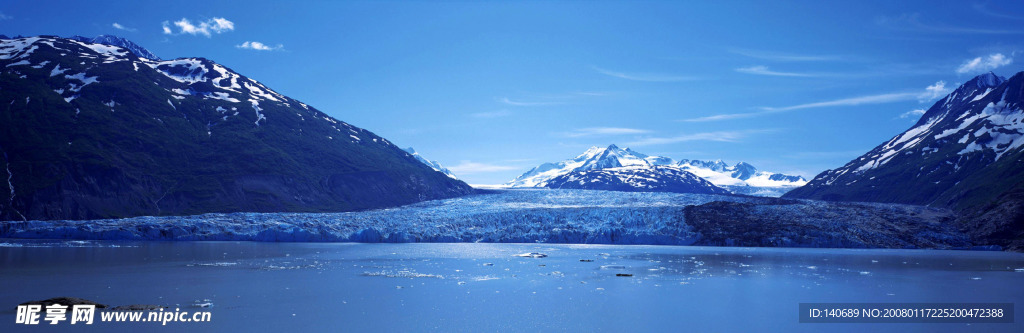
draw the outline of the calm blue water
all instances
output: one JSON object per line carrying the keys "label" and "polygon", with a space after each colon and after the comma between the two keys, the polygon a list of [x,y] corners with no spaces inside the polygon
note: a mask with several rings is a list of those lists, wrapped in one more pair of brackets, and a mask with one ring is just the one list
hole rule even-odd
{"label": "calm blue water", "polygon": [[[341,329],[355,331],[814,331],[860,332],[864,331],[921,332],[947,331],[1024,332],[1020,319],[1014,324],[798,324],[798,302],[1016,302],[1016,317],[1023,318],[1024,286],[1024,255],[1015,253],[906,250],[855,250],[505,244],[357,244],[218,242],[109,242],[0,240],[0,332],[63,330],[86,331],[321,331]],[[112,305],[149,304],[176,306],[185,311],[212,311],[211,323],[96,323],[89,327],[69,324],[26,326],[15,325],[15,306],[20,302],[70,295]],[[547,258],[515,257],[515,253],[542,252]],[[194,303],[208,299],[215,305],[207,309],[191,307]]]}

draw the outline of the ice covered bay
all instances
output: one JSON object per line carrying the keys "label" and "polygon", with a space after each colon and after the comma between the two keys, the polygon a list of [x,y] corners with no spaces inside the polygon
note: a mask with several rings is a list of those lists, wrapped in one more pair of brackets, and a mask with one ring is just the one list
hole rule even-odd
{"label": "ice covered bay", "polygon": [[102,323],[74,330],[87,331],[388,331],[815,331],[860,332],[864,331],[929,332],[939,331],[1020,332],[1022,324],[869,324],[798,324],[797,309],[799,302],[1009,302],[1024,304],[1024,274],[1024,255],[1018,253],[926,250],[873,250],[533,244],[414,244],[218,242],[165,242],[0,240],[2,266],[0,304],[9,309],[0,311],[0,331],[13,332],[26,329],[14,326],[14,305],[26,301],[61,296],[80,297],[111,305],[160,304],[196,311],[196,301],[211,301],[211,323],[127,324]]}

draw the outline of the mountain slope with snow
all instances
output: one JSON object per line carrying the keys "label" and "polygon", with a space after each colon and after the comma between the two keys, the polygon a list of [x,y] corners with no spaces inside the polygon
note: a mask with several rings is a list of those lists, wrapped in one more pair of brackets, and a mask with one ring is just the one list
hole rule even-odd
{"label": "mountain slope with snow", "polygon": [[79,36],[73,36],[69,38],[75,40],[86,43],[97,44],[101,44],[120,47],[126,49],[140,58],[158,61],[162,60],[159,57],[143,47],[131,41],[121,37],[110,35],[101,35],[94,38]]}
{"label": "mountain slope with snow", "polygon": [[140,56],[126,47],[47,36],[0,39],[0,106],[0,166],[4,166],[0,197],[0,219],[76,219],[228,212],[342,211],[384,207],[471,193],[470,186],[434,171],[384,138],[331,117],[321,111],[272,90],[261,83],[205,58],[183,58],[161,61]]}
{"label": "mountain slope with snow", "polygon": [[415,150],[413,147],[409,147],[404,149],[402,149],[411,155],[419,161],[430,167],[436,171],[440,172],[453,179],[458,179],[450,170],[444,167],[437,161],[429,160],[425,158],[417,152]]}
{"label": "mountain slope with snow", "polygon": [[[623,149],[613,144],[606,148],[592,147],[582,154],[572,159],[554,163],[546,163],[532,169],[507,184],[513,187],[549,187],[552,179],[575,172],[625,167],[642,167],[635,170],[648,170],[658,167],[673,168],[693,174],[719,187],[725,187],[735,193],[757,195],[778,196],[788,190],[805,184],[806,180],[801,177],[761,171],[747,163],[741,162],[732,167],[720,160],[716,161],[682,160],[678,162],[668,157],[652,156],[637,152],[628,148]],[[665,168],[656,168],[660,170],[668,170]]]}
{"label": "mountain slope with snow", "polygon": [[919,204],[953,208],[961,211],[976,238],[1007,244],[1015,242],[1017,247],[1024,247],[1024,138],[1024,71],[1008,79],[989,73],[973,78],[933,105],[914,126],[840,168],[823,172],[805,186],[790,192],[785,197],[851,201],[868,201]]}
{"label": "mountain slope with snow", "polygon": [[972,79],[932,106],[913,127],[839,168],[821,173],[806,186],[788,193],[786,197],[888,202],[896,202],[942,206],[956,206],[964,199],[954,192],[966,178],[1005,158],[1011,158],[1024,142],[1024,125],[1021,121],[1024,115],[1020,108],[1019,87],[1023,80],[1020,73],[1009,81],[992,73],[988,73]]}
{"label": "mountain slope with snow", "polygon": [[617,167],[573,171],[553,178],[547,181],[545,187],[557,189],[577,189],[623,191],[664,192],[710,194],[729,194],[730,192],[686,171],[670,166],[625,166]]}

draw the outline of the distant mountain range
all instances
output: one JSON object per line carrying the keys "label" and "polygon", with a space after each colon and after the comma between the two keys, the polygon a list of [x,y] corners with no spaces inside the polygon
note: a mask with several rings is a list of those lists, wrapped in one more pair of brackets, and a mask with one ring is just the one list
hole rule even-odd
{"label": "distant mountain range", "polygon": [[415,150],[413,147],[410,147],[403,149],[403,150],[410,154],[422,163],[430,167],[436,171],[440,172],[444,174],[453,179],[458,179],[450,170],[444,167],[438,162],[433,160],[429,160],[425,158],[417,152]]}
{"label": "distant mountain range", "polygon": [[161,60],[145,48],[115,36],[61,38],[52,36],[0,38],[0,106],[0,149],[2,172],[0,198],[0,220],[112,218],[145,215],[180,215],[213,212],[251,211],[256,212],[343,211],[393,206],[425,200],[463,195],[473,191],[468,185],[431,169],[386,139],[336,119],[211,60],[197,57]]}
{"label": "distant mountain range", "polygon": [[963,226],[975,239],[1024,250],[1024,138],[1024,71],[1008,79],[989,73],[973,78],[930,107],[913,127],[839,168],[822,172],[805,186],[787,193],[784,197],[846,201],[869,201],[913,204],[952,208],[960,212]]}
{"label": "distant mountain range", "polygon": [[[513,187],[581,188],[579,183],[583,172],[597,170],[609,170],[609,172],[591,173],[591,180],[598,175],[611,183],[601,185],[622,189],[622,184],[638,183],[625,179],[658,179],[662,183],[652,188],[652,182],[644,182],[644,186],[634,186],[634,190],[657,188],[665,189],[672,188],[672,192],[713,193],[732,193],[772,196],[778,196],[786,191],[807,183],[806,179],[796,176],[760,171],[744,161],[731,166],[720,160],[714,161],[686,160],[676,161],[668,157],[652,156],[637,152],[628,148],[623,149],[613,144],[605,148],[593,147],[575,158],[554,163],[545,163],[528,171],[507,184]],[[600,182],[589,181],[591,187],[597,187]],[[568,184],[567,179],[571,179],[578,184]],[[672,182],[684,182],[676,185],[668,185]],[[683,174],[691,174],[696,177],[688,177]],[[713,190],[705,185],[713,185]],[[685,191],[687,187],[693,191]],[[721,191],[724,187],[727,191]]]}

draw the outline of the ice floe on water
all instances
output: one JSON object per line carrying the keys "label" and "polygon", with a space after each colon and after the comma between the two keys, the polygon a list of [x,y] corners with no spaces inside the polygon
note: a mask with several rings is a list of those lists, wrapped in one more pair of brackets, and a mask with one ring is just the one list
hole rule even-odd
{"label": "ice floe on water", "polygon": [[214,305],[211,299],[204,299],[202,300],[196,300],[192,303],[192,307],[201,308],[212,308]]}
{"label": "ice floe on water", "polygon": [[441,275],[435,274],[431,274],[419,273],[414,271],[408,270],[400,270],[398,271],[387,271],[369,272],[365,272],[361,275],[368,276],[372,276],[394,278],[429,278],[444,279],[445,277]]}
{"label": "ice floe on water", "polygon": [[216,262],[212,263],[204,263],[190,264],[186,266],[198,266],[219,267],[229,267],[238,265],[238,262]]}

